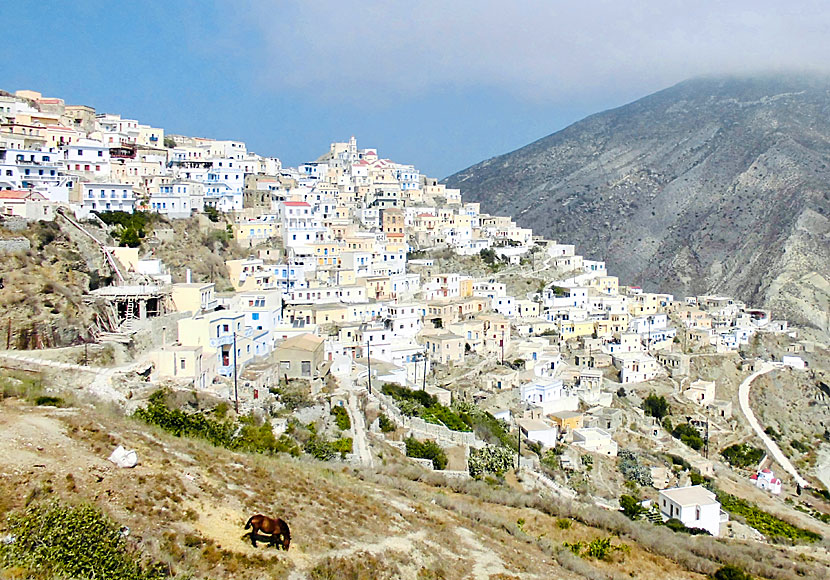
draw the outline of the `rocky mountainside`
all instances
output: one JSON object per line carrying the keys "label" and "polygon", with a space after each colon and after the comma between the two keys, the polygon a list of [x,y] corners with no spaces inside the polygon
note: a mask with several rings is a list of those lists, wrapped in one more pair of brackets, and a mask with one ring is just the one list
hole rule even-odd
{"label": "rocky mountainside", "polygon": [[482,211],[512,215],[523,226],[532,227],[539,234],[576,244],[585,256],[607,260],[609,267],[625,283],[686,295],[714,292],[729,293],[752,304],[772,307],[778,315],[828,331],[828,301],[830,293],[830,78],[807,75],[745,78],[708,78],[687,81],[619,108],[596,114],[516,151],[485,161],[447,178],[447,185],[461,188],[466,199],[482,202]]}

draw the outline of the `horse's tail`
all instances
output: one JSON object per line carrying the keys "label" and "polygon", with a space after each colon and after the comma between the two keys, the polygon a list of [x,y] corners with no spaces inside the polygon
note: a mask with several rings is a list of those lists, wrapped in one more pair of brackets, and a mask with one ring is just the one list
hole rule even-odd
{"label": "horse's tail", "polygon": [[247,522],[244,528],[246,530],[250,528],[253,520],[255,516],[251,516]]}

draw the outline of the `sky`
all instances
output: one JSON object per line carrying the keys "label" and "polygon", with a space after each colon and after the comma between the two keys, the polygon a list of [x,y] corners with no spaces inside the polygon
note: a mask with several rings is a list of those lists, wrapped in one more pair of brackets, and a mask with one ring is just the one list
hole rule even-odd
{"label": "sky", "polygon": [[140,2],[21,0],[0,2],[3,42],[0,89],[12,91],[24,88],[164,128],[169,133],[245,141],[251,151],[281,158],[286,166],[313,160],[327,151],[329,143],[356,136],[360,147],[377,147],[381,156],[415,165],[426,175],[442,178],[487,158],[519,148],[591,114],[622,105],[692,77],[716,74],[745,74],[783,70],[825,70],[830,62],[830,12],[820,0],[782,1],[579,0],[499,1],[482,0],[329,2],[314,0],[145,0]]}

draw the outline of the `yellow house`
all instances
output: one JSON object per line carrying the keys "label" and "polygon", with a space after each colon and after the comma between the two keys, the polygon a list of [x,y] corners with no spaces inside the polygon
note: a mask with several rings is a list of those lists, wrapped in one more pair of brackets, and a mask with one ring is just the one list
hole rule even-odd
{"label": "yellow house", "polygon": [[473,278],[465,276],[459,277],[459,296],[463,298],[473,297]]}
{"label": "yellow house", "polygon": [[580,429],[583,427],[584,419],[583,413],[576,411],[562,411],[550,415],[551,419],[560,427],[560,431],[569,430]]}
{"label": "yellow house", "polygon": [[318,267],[336,267],[340,265],[340,253],[342,245],[336,242],[323,242],[310,245],[312,246]]}
{"label": "yellow house", "polygon": [[217,303],[215,296],[215,283],[178,283],[172,285],[172,299],[175,311],[180,312],[197,312],[201,310],[210,310],[216,307]]}
{"label": "yellow house", "polygon": [[249,221],[251,222],[239,222],[232,225],[234,239],[241,245],[249,247],[258,243],[274,237],[278,237],[281,232],[281,224],[273,222]]}
{"label": "yellow house", "polygon": [[341,324],[353,322],[351,315],[351,309],[349,305],[341,303],[336,303],[332,304],[320,304],[312,306],[315,324],[319,325],[330,324]]}
{"label": "yellow house", "polygon": [[615,276],[600,276],[590,280],[588,286],[595,289],[605,295],[617,295],[619,286],[618,278]]}
{"label": "yellow house", "polygon": [[591,336],[594,331],[594,321],[589,320],[583,321],[574,321],[568,320],[560,322],[560,332],[561,336],[564,340],[586,336]]}

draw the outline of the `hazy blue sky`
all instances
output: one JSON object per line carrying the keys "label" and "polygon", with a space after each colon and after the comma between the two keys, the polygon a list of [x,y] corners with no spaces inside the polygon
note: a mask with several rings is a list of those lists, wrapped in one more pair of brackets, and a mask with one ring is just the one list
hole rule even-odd
{"label": "hazy blue sky", "polygon": [[291,166],[326,152],[329,142],[355,135],[360,145],[378,147],[382,156],[415,164],[425,173],[440,178],[481,160],[525,145],[591,113],[623,104],[697,74],[789,68],[818,68],[830,63],[830,12],[822,1],[774,2],[764,0],[720,2],[586,0],[493,2],[486,0],[324,2],[277,0],[244,1],[32,2],[6,0],[0,6],[3,33],[0,89],[30,88],[105,112],[116,112],[176,133],[243,140],[257,153],[278,156]]}

